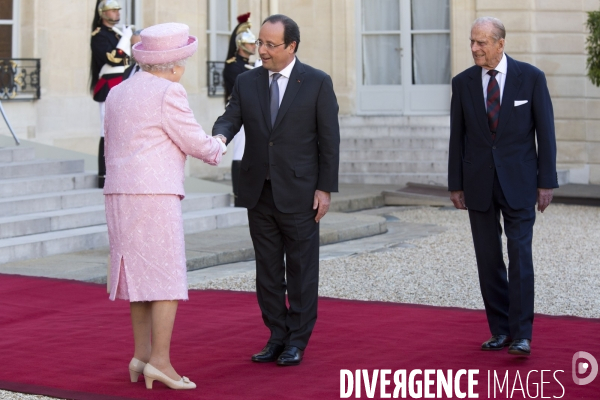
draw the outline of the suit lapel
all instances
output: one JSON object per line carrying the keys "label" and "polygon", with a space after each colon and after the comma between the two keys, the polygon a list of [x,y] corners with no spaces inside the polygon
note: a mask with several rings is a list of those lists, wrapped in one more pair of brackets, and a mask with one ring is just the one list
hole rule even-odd
{"label": "suit lapel", "polygon": [[487,140],[491,143],[492,139],[491,132],[489,128],[487,117],[487,112],[485,106],[485,102],[483,94],[483,90],[481,72],[482,71],[481,67],[477,67],[472,70],[473,71],[470,76],[470,81],[468,85],[470,91],[477,120],[481,127],[481,131],[485,135]]}
{"label": "suit lapel", "polygon": [[300,88],[302,86],[304,70],[303,65],[297,58],[296,62],[291,72],[287,86],[273,127],[273,131],[276,128],[283,118],[290,107]]}
{"label": "suit lapel", "polygon": [[507,74],[502,98],[502,102],[500,110],[497,132],[496,133],[496,141],[501,136],[507,124],[514,106],[514,102],[518,93],[522,81],[519,77],[521,73],[520,69],[515,61],[507,55]]}
{"label": "suit lapel", "polygon": [[265,121],[265,123],[269,130],[271,129],[270,115],[269,98],[269,75],[267,70],[261,67],[261,70],[257,76],[256,81],[256,89],[258,94],[259,104],[263,114]]}

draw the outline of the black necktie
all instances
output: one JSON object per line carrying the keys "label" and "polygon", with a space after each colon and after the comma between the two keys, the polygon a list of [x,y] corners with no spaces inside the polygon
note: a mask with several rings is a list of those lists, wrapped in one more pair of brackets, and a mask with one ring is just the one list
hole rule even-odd
{"label": "black necktie", "polygon": [[488,75],[490,75],[490,79],[487,88],[487,99],[486,104],[489,128],[492,133],[492,137],[494,140],[498,124],[498,120],[500,109],[500,88],[498,83],[495,77],[498,72],[499,71],[493,70],[488,71]]}

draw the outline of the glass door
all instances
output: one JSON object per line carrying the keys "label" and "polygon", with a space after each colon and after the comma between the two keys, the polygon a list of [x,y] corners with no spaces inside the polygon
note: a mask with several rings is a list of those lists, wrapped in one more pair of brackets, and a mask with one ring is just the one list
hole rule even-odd
{"label": "glass door", "polygon": [[362,114],[385,114],[408,115],[445,114],[449,113],[450,91],[450,55],[449,0],[359,0],[357,6],[359,57],[357,61],[358,80],[357,113]]}

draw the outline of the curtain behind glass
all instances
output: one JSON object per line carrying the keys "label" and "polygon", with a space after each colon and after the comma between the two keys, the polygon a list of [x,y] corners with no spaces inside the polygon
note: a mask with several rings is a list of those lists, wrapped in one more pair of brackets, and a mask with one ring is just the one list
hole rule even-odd
{"label": "curtain behind glass", "polygon": [[399,34],[375,34],[363,35],[363,85],[397,85],[401,84],[400,75],[400,0],[362,0],[362,20],[363,32],[392,31],[397,31]]}
{"label": "curtain behind glass", "polygon": [[421,34],[423,35],[413,34],[413,84],[450,84],[450,38],[449,34]]}
{"label": "curtain behind glass", "polygon": [[233,29],[233,26],[230,30],[229,21],[229,0],[217,0],[216,3],[216,11],[217,17],[216,26],[216,30],[221,31],[229,31]]}
{"label": "curtain behind glass", "polygon": [[443,29],[450,29],[450,24],[449,17],[450,13],[449,4],[449,0],[411,0],[412,22],[412,30],[427,30],[434,29],[438,30]]}
{"label": "curtain behind glass", "polygon": [[229,43],[230,37],[230,35],[218,34],[217,33],[216,40],[216,50],[217,56],[216,60],[226,60]]}
{"label": "curtain behind glass", "polygon": [[401,85],[400,45],[400,35],[365,35],[363,38],[363,85]]}
{"label": "curtain behind glass", "polygon": [[400,30],[400,7],[399,0],[362,0],[363,31],[374,31],[391,30],[396,31]]}
{"label": "curtain behind glass", "polygon": [[[415,32],[412,37],[413,63],[413,84],[450,84],[450,33],[428,34],[419,34]],[[411,0],[412,22],[412,30],[449,30],[449,0]]]}

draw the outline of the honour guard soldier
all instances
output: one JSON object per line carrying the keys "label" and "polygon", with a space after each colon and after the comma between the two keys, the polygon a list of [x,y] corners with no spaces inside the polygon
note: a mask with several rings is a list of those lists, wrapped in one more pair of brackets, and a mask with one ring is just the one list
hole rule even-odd
{"label": "honour guard soldier", "polygon": [[104,158],[104,102],[110,89],[122,81],[124,73],[130,62],[132,27],[126,27],[119,29],[115,26],[120,20],[120,6],[117,0],[97,0],[95,12],[96,16],[92,25],[91,44],[92,55],[91,64],[91,83],[90,87],[95,101],[99,103],[100,108],[101,136],[98,157],[98,184],[101,189],[104,185],[105,173],[106,169]]}
{"label": "honour guard soldier", "polygon": [[[232,92],[235,81],[238,75],[253,68],[253,65],[249,63],[249,57],[255,54],[256,46],[256,38],[250,30],[251,26],[249,19],[250,13],[237,16],[238,24],[232,33],[226,63],[223,72],[225,95],[225,104],[227,105]],[[245,137],[243,125],[241,130],[235,137],[233,141],[233,159],[231,168],[232,182],[234,197],[234,205],[238,207],[239,173],[241,166],[241,160],[244,152],[245,144]]]}

